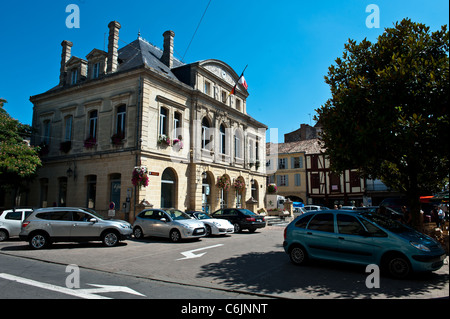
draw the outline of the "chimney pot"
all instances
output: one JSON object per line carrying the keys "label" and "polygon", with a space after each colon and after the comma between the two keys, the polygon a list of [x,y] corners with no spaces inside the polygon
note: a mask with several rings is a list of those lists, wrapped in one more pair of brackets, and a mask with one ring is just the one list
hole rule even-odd
{"label": "chimney pot", "polygon": [[107,73],[115,72],[117,70],[118,66],[118,50],[119,44],[118,46],[119,36],[119,31],[121,27],[120,23],[116,21],[111,21],[108,25],[109,30],[108,47]]}
{"label": "chimney pot", "polygon": [[164,36],[163,53],[161,60],[162,62],[171,69],[173,66],[173,60],[174,42],[174,38],[175,34],[173,31],[169,30],[165,32],[164,31],[163,38]]}

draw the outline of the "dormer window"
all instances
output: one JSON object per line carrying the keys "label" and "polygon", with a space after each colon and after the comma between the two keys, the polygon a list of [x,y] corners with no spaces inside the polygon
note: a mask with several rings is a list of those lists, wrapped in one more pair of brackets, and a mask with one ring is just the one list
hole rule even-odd
{"label": "dormer window", "polygon": [[71,85],[73,85],[77,83],[78,81],[78,68],[75,68],[71,70]]}
{"label": "dormer window", "polygon": [[92,78],[95,79],[99,77],[100,73],[100,62],[98,62],[94,64],[93,65]]}
{"label": "dormer window", "polygon": [[86,57],[88,61],[88,79],[97,79],[101,77],[105,72],[107,53],[101,50],[95,49],[93,49]]}

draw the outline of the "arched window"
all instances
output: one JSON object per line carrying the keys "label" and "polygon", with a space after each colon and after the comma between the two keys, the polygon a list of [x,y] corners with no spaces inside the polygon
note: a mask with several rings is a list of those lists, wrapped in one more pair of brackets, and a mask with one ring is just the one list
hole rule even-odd
{"label": "arched window", "polygon": [[167,168],[162,172],[161,185],[161,208],[176,208],[176,186],[177,188],[176,177],[174,172],[172,168]]}

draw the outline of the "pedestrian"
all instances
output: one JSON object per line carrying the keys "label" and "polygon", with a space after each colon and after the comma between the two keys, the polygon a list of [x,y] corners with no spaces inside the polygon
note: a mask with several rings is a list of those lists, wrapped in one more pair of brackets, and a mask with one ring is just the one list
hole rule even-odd
{"label": "pedestrian", "polygon": [[437,226],[439,229],[440,224],[438,212],[437,206],[435,204],[432,209],[431,214],[436,224],[436,228]]}
{"label": "pedestrian", "polygon": [[440,206],[438,209],[438,217],[439,223],[438,227],[444,226],[445,222],[444,219],[445,215],[444,212]]}
{"label": "pedestrian", "polygon": [[407,208],[406,206],[402,206],[401,208],[403,215],[403,220],[405,224],[410,225],[411,223],[412,218],[411,214]]}

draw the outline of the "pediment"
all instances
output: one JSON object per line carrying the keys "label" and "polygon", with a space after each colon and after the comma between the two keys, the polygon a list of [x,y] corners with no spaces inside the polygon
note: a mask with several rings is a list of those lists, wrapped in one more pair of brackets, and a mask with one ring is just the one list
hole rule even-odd
{"label": "pediment", "polygon": [[77,66],[81,64],[87,64],[87,61],[83,59],[73,56],[67,61],[66,66],[68,68]]}
{"label": "pediment", "polygon": [[222,80],[233,86],[235,85],[239,78],[239,76],[229,65],[222,61],[218,60],[207,60],[200,62],[200,66],[201,66]]}
{"label": "pediment", "polygon": [[98,49],[94,49],[85,57],[89,60],[97,60],[102,59],[107,57],[107,52]]}

